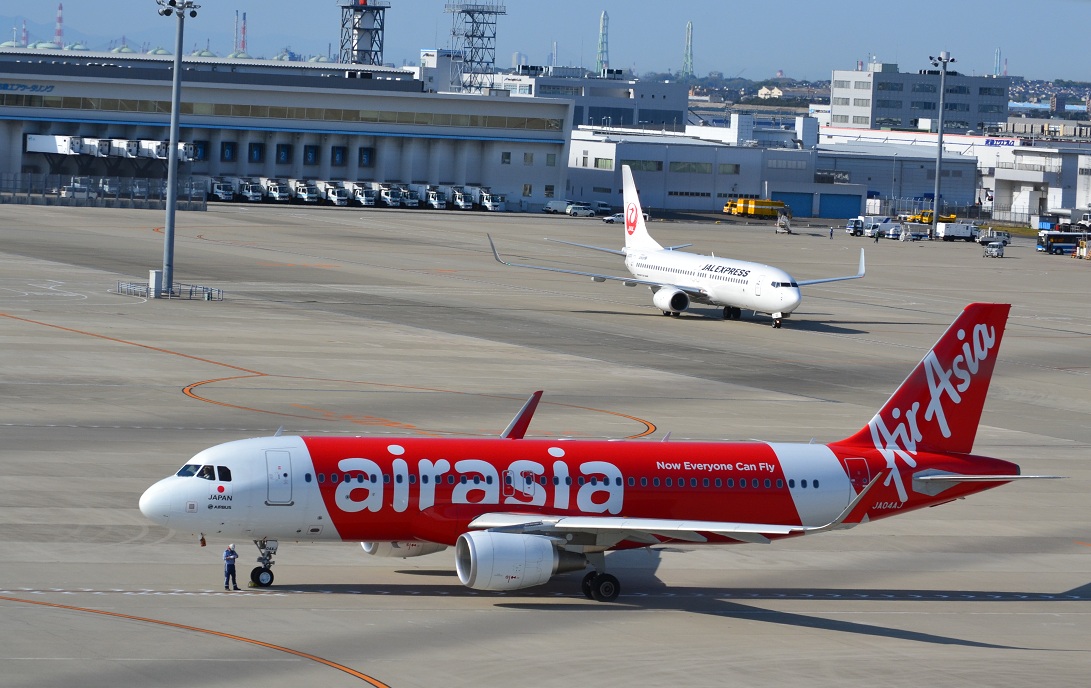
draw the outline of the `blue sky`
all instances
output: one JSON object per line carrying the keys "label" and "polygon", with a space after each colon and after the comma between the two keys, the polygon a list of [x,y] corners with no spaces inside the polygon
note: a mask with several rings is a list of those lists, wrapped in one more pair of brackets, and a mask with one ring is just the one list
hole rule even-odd
{"label": "blue sky", "polygon": [[[956,69],[968,74],[992,74],[997,47],[1008,62],[1008,74],[1034,79],[1065,79],[1091,81],[1091,66],[1084,37],[1091,23],[1091,0],[993,0],[989,2],[918,0],[907,2],[782,0],[772,5],[731,0],[645,0],[553,1],[508,0],[498,22],[496,64],[508,68],[516,51],[527,55],[531,64],[545,63],[552,41],[557,41],[559,64],[594,66],[600,13],[607,10],[610,20],[609,43],[611,66],[643,72],[677,70],[683,65],[686,21],[693,21],[694,67],[699,76],[714,70],[755,80],[773,77],[779,69],[788,77],[829,80],[832,69],[850,69],[870,55],[908,71],[927,67],[927,56],[947,49],[957,58]],[[285,47],[307,55],[339,51],[340,0],[199,0],[199,17],[186,22],[186,51],[207,45],[222,56],[232,50],[236,10],[247,13],[249,53],[269,58]],[[65,39],[85,38],[93,49],[103,49],[125,37],[129,45],[174,46],[174,22],[156,15],[155,0],[67,0],[64,15]],[[419,59],[420,48],[449,47],[452,16],[444,12],[445,0],[391,0],[386,15],[385,61],[398,64]],[[0,41],[11,38],[11,28],[26,18],[34,40],[52,39],[57,3],[53,0],[0,0]]]}

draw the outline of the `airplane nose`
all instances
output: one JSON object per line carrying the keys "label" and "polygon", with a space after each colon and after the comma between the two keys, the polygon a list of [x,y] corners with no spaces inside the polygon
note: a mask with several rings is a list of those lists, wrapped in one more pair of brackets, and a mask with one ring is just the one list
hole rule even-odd
{"label": "airplane nose", "polygon": [[139,508],[144,516],[161,525],[167,525],[170,513],[170,491],[168,486],[164,485],[164,481],[160,481],[147,489],[142,495],[139,501]]}

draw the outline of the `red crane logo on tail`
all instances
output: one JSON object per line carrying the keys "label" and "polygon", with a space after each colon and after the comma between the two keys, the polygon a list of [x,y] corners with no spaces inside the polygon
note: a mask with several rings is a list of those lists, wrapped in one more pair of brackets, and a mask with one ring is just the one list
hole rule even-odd
{"label": "red crane logo on tail", "polygon": [[635,203],[630,203],[626,205],[625,219],[626,231],[630,236],[635,232],[637,224],[638,212],[637,207]]}

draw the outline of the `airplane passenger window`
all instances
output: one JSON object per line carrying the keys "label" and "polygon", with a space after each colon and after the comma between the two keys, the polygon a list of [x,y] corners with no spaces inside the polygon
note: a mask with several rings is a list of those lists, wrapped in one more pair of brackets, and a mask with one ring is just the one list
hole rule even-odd
{"label": "airplane passenger window", "polygon": [[729,488],[733,488],[734,486],[734,479],[730,478],[727,481],[727,487]]}
{"label": "airplane passenger window", "polygon": [[460,484],[465,484],[467,483],[467,479],[465,475],[459,476],[459,478]]}
{"label": "airplane passenger window", "polygon": [[429,482],[429,475],[425,474],[421,476],[421,480],[422,484],[428,484]]}
{"label": "airplane passenger window", "polygon": [[[409,477],[409,483],[412,485],[416,484],[416,476],[411,474]],[[422,479],[426,479],[426,476],[422,476]]]}
{"label": "airplane passenger window", "polygon": [[629,477],[627,482],[630,487],[635,486],[635,478],[633,477]]}
{"label": "airplane passenger window", "polygon": [[318,474],[317,475],[317,480],[320,484],[325,482],[325,475],[321,473],[320,473]]}
{"label": "airplane passenger window", "polygon": [[756,479],[752,479],[751,483],[753,488],[757,488],[761,485],[759,485],[759,480],[755,478]]}
{"label": "airplane passenger window", "polygon": [[389,484],[390,482],[390,475],[388,474],[383,474],[383,480],[384,484]]}
{"label": "airplane passenger window", "polygon": [[715,487],[717,488],[721,488],[722,486],[722,479],[718,478],[716,478],[714,482]]}
{"label": "airplane passenger window", "polygon": [[690,486],[695,488],[696,487],[698,482],[696,478],[691,478],[690,482]]}
{"label": "airplane passenger window", "polygon": [[337,473],[332,473],[330,477],[330,481],[335,484],[339,481],[339,477]]}
{"label": "airplane passenger window", "polygon": [[784,485],[784,481],[781,479],[777,479],[776,485],[778,489],[782,489]]}
{"label": "airplane passenger window", "polygon": [[709,479],[705,477],[702,481],[702,486],[706,488],[709,487]]}
{"label": "airplane passenger window", "polygon": [[664,483],[666,487],[672,487],[673,483],[672,479],[668,477],[667,479],[666,477]]}
{"label": "airplane passenger window", "polygon": [[312,482],[312,477],[310,473],[305,473],[304,477],[305,481],[305,482],[309,483]]}
{"label": "airplane passenger window", "polygon": [[400,473],[395,476],[395,482],[399,484],[403,483],[403,477]]}
{"label": "airplane passenger window", "polygon": [[231,472],[229,468],[224,466],[217,466],[217,470],[220,482],[231,482]]}
{"label": "airplane passenger window", "polygon": [[362,484],[365,481],[365,477],[363,473],[362,473],[357,476],[357,482]]}
{"label": "airplane passenger window", "polygon": [[793,479],[789,479],[788,484],[789,488],[795,488],[795,480]]}
{"label": "airplane passenger window", "polygon": [[[622,480],[620,477],[616,477],[615,480],[615,485],[617,486],[621,486],[622,484]],[[632,478],[630,478],[630,486],[632,483]]]}
{"label": "airplane passenger window", "polygon": [[764,482],[764,487],[768,490],[771,486],[771,480],[769,479],[765,479]]}
{"label": "airplane passenger window", "polygon": [[816,479],[814,480],[812,480],[812,487],[816,490],[819,486],[818,480]]}
{"label": "airplane passenger window", "polygon": [[659,487],[660,485],[660,480],[658,477],[654,477],[656,478],[653,478],[653,486],[655,487]]}
{"label": "airplane passenger window", "polygon": [[807,488],[807,481],[806,479],[802,479],[800,483],[802,489],[803,488]]}
{"label": "airplane passenger window", "polygon": [[191,477],[195,475],[200,468],[200,466],[196,464],[187,464],[180,469],[176,474],[179,477]]}

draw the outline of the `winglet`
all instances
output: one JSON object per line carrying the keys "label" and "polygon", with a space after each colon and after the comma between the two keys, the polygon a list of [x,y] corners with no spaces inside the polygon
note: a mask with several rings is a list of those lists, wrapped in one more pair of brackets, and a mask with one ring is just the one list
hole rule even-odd
{"label": "winglet", "polygon": [[504,260],[500,257],[493,241],[490,234],[486,234],[495,259],[502,264],[511,266],[511,264]]}
{"label": "winglet", "polygon": [[540,389],[532,394],[501,435],[501,438],[512,439],[521,439],[524,437],[543,392]]}

